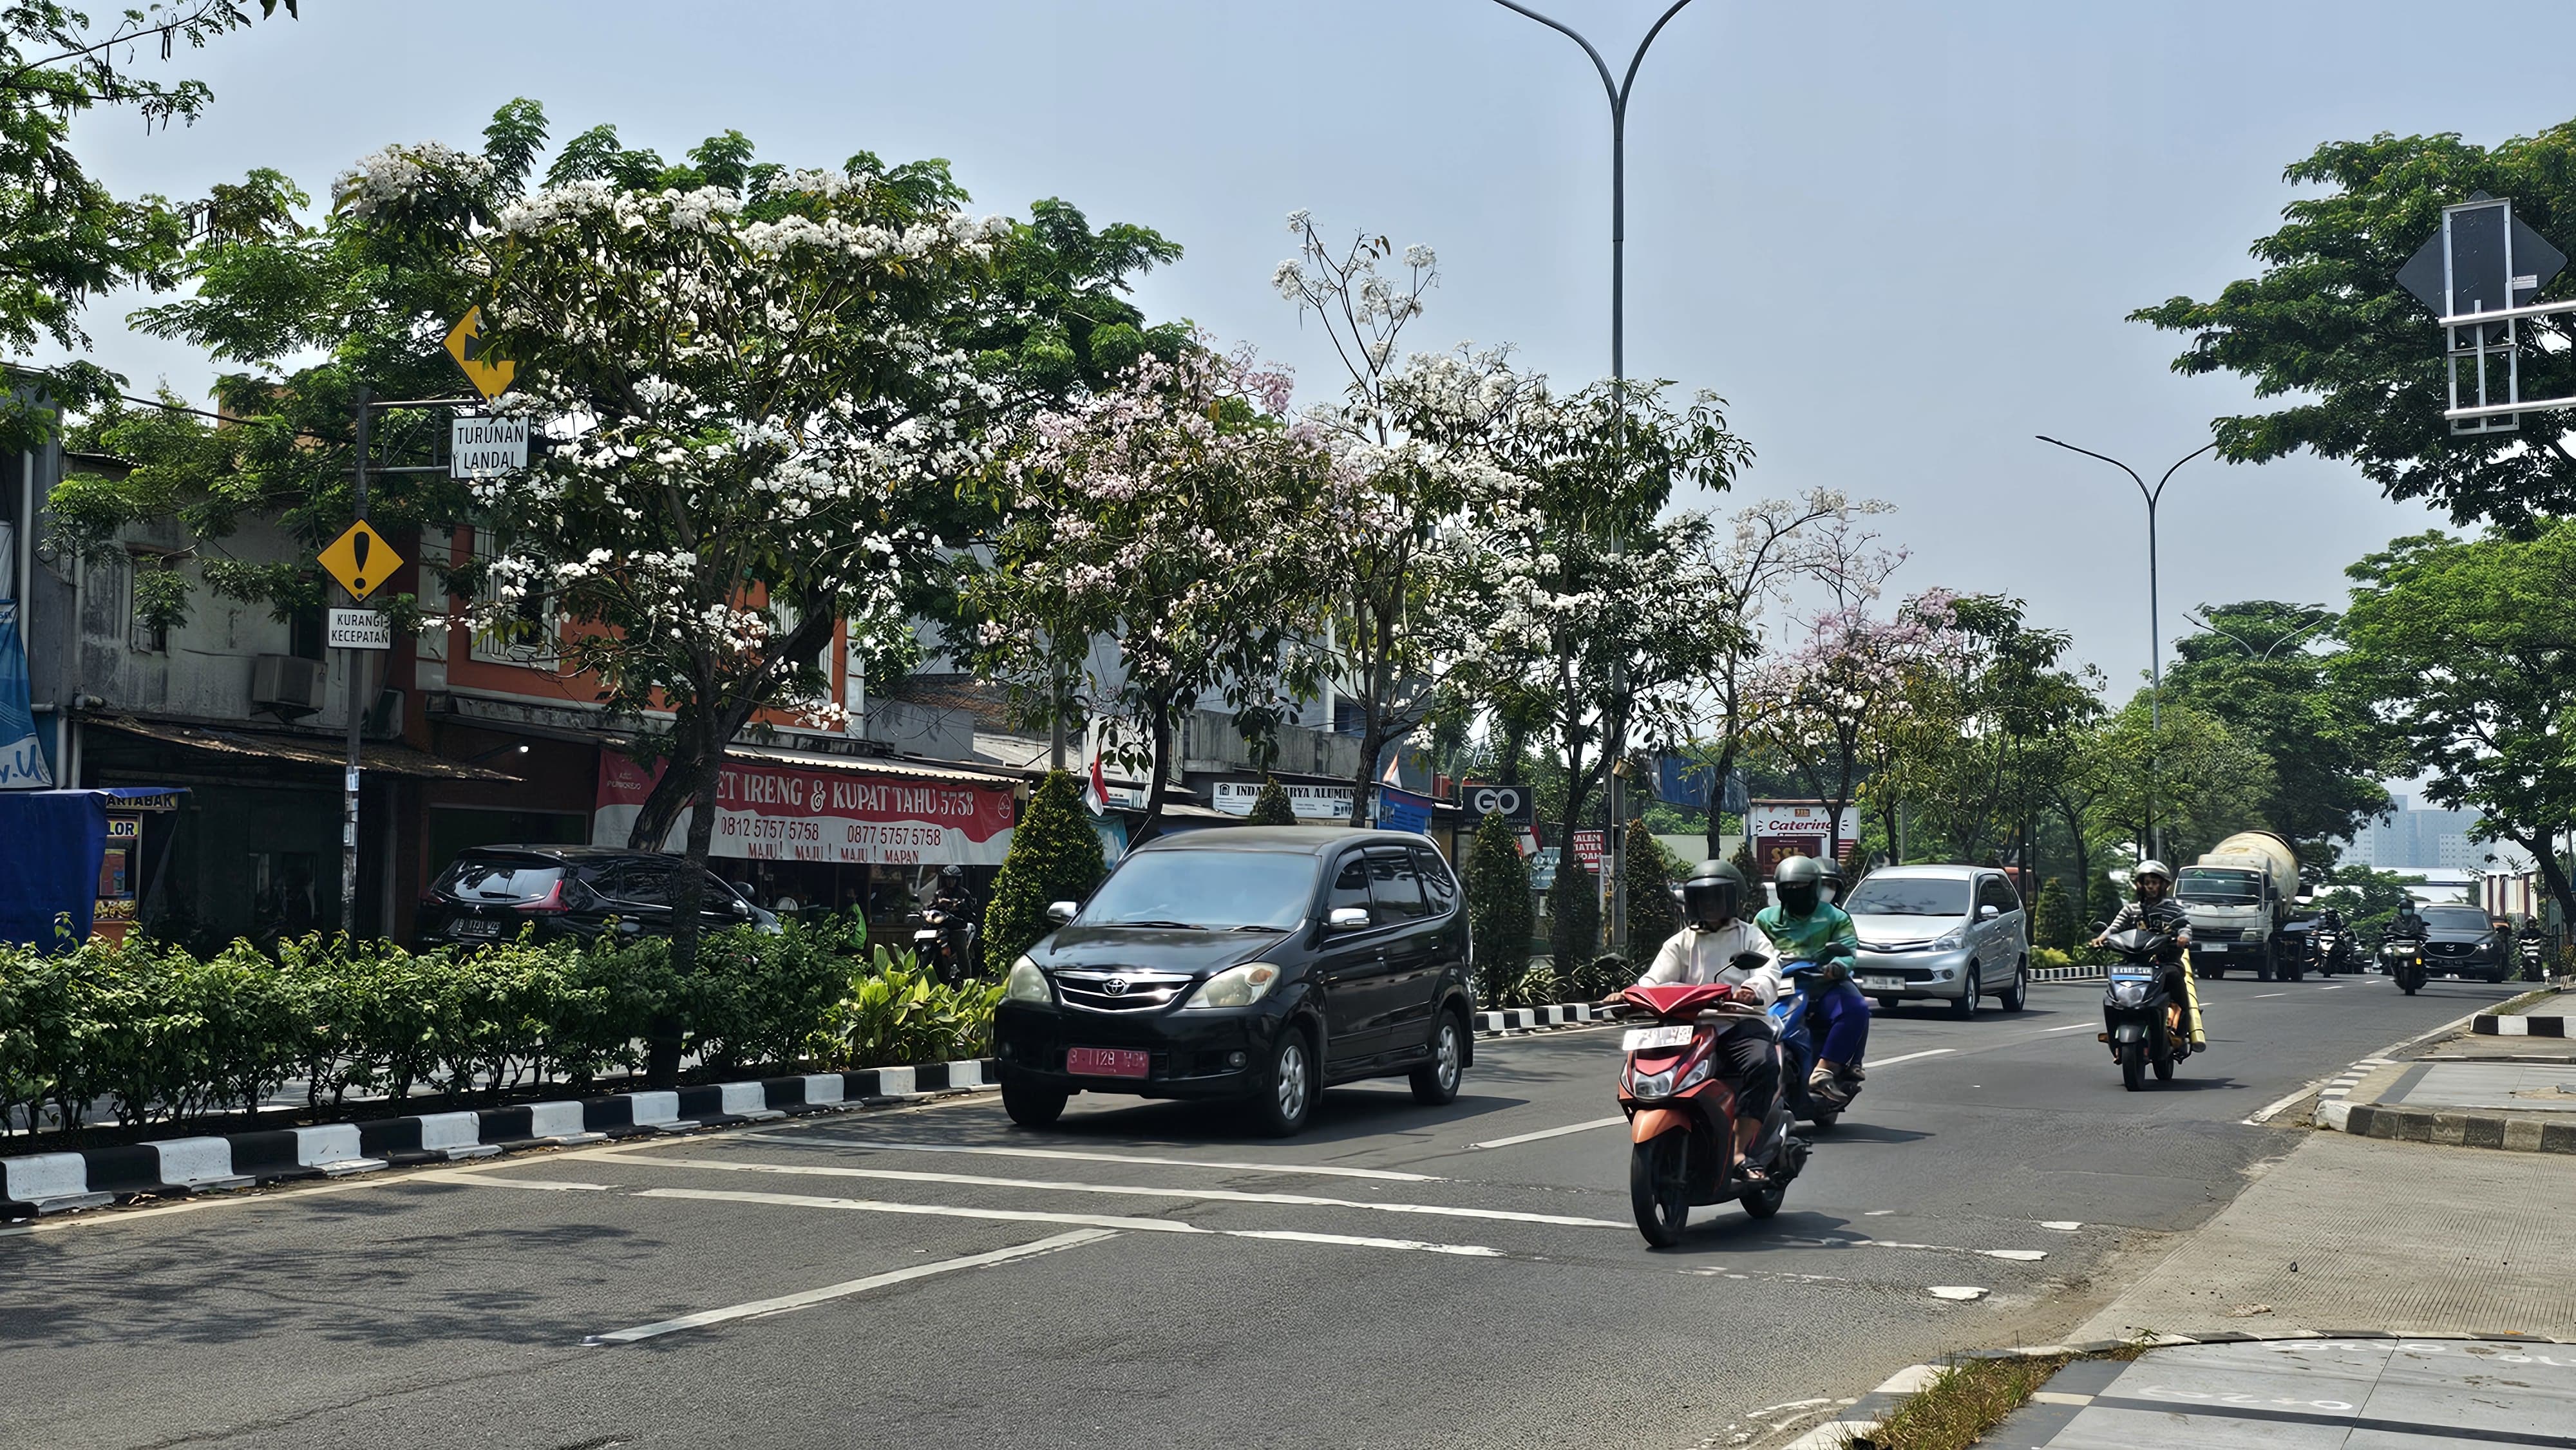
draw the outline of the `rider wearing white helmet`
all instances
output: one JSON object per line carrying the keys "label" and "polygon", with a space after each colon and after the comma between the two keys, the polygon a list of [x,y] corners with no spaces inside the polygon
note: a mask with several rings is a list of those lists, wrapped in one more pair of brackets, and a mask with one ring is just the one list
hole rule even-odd
{"label": "rider wearing white helmet", "polygon": [[2131,872],[2135,899],[2125,905],[2093,943],[2101,946],[2109,935],[2139,927],[2174,935],[2184,950],[2181,973],[2193,1052],[2207,1051],[2206,1037],[2188,950],[2191,943],[2189,921],[2182,907],[2172,899],[2173,874],[2161,861],[2150,859],[2142,861]]}

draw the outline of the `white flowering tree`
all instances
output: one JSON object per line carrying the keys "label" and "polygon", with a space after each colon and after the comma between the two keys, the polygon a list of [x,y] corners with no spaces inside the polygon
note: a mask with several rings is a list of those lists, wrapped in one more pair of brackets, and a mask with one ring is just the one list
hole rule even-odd
{"label": "white flowering tree", "polygon": [[[1229,354],[1194,344],[1169,357],[1146,355],[1115,385],[1038,416],[1009,465],[1009,510],[988,549],[965,561],[959,598],[978,622],[967,648],[978,672],[1027,697],[1069,691],[1082,712],[1141,725],[1155,766],[1140,832],[1149,835],[1160,817],[1178,724],[1205,699],[1223,697],[1257,733],[1313,682],[1317,662],[1299,636],[1312,619],[1320,503],[1332,458],[1314,426],[1287,417],[1292,379],[1243,350]],[[1114,666],[1093,652],[1100,637],[1115,642]]]}

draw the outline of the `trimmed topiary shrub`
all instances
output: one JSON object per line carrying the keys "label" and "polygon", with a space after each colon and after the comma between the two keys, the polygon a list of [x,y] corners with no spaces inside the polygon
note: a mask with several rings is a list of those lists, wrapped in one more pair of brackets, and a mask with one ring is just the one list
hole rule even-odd
{"label": "trimmed topiary shrub", "polygon": [[1548,895],[1551,953],[1560,977],[1589,963],[1600,949],[1600,917],[1597,878],[1569,848],[1562,857]]}
{"label": "trimmed topiary shrub", "polygon": [[1060,770],[1051,772],[1033,794],[1015,829],[988,908],[982,938],[986,960],[997,974],[1053,928],[1044,911],[1052,901],[1085,899],[1106,874],[1100,839],[1090,823],[1072,774]]}
{"label": "trimmed topiary shrub", "polygon": [[2051,876],[2044,885],[2033,908],[2033,927],[2037,945],[2061,952],[2069,950],[2075,945],[2077,928],[2073,906],[2061,880]]}
{"label": "trimmed topiary shrub", "polygon": [[1484,1005],[1503,1005],[1512,988],[1529,969],[1534,919],[1529,872],[1519,851],[1517,830],[1498,813],[1488,812],[1476,828],[1466,866],[1464,885],[1479,999]]}
{"label": "trimmed topiary shrub", "polygon": [[1247,819],[1248,824],[1258,826],[1285,826],[1297,824],[1297,819],[1288,796],[1274,778],[1265,778],[1264,786],[1257,796]]}
{"label": "trimmed topiary shrub", "polygon": [[1642,820],[1629,823],[1624,870],[1627,878],[1629,936],[1627,956],[1637,961],[1651,961],[1657,949],[1680,929],[1679,910],[1672,896],[1672,883],[1663,851]]}

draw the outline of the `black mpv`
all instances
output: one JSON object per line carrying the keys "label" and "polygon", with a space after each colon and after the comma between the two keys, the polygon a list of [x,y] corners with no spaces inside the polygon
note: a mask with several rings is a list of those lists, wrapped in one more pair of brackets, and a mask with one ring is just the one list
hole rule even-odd
{"label": "black mpv", "polygon": [[1420,835],[1343,828],[1215,827],[1160,838],[1128,854],[1086,903],[1050,907],[1059,927],[1011,965],[994,1027],[1004,1103],[1013,1121],[1032,1129],[1056,1122],[1072,1092],[1088,1091],[1162,1098],[1245,1099],[1265,1131],[1288,1136],[1306,1125],[1322,1087],[1360,1079],[1408,1074],[1417,1100],[1435,1104],[1452,1101],[1472,1056],[1469,932],[1458,885],[1442,857]]}
{"label": "black mpv", "polygon": [[[670,936],[676,928],[674,901],[685,862],[678,854],[571,845],[493,845],[462,851],[420,900],[414,933],[421,949],[515,939],[523,927],[533,926],[538,941],[594,941],[615,921],[622,936]],[[703,882],[700,906],[701,930],[711,932],[747,925],[768,933],[778,930],[776,917],[742,899],[730,885],[709,871]]]}

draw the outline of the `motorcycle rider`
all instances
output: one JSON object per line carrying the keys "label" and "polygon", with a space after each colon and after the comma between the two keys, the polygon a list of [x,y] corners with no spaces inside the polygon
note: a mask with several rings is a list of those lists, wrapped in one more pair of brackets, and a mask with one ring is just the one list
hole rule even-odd
{"label": "motorcycle rider", "polygon": [[941,869],[928,910],[946,914],[942,930],[950,957],[961,973],[970,973],[974,966],[967,956],[971,931],[975,923],[975,904],[966,887],[962,867],[952,864]]}
{"label": "motorcycle rider", "polygon": [[1823,985],[1811,995],[1810,1009],[1818,1021],[1818,1060],[1809,1079],[1809,1094],[1835,1111],[1849,1104],[1860,1082],[1870,1020],[1868,1004],[1850,977],[1859,944],[1851,918],[1824,895],[1827,871],[1817,859],[1794,854],[1779,861],[1773,880],[1775,903],[1758,913],[1754,921],[1783,959],[1812,962],[1821,968]]}
{"label": "motorcycle rider", "polygon": [[2172,899],[2172,875],[2161,861],[2151,859],[2140,862],[2131,874],[2135,900],[2123,905],[2111,923],[2093,940],[2093,946],[2102,946],[2111,935],[2137,927],[2173,935],[2184,950],[2180,969],[2192,1052],[2207,1051],[2207,1041],[2189,951],[2191,940],[2188,918],[2179,904]]}
{"label": "motorcycle rider", "polygon": [[[1637,986],[1722,983],[1735,1001],[1768,1010],[1783,987],[1776,960],[1762,934],[1740,916],[1748,887],[1742,874],[1731,862],[1707,859],[1693,869],[1681,887],[1685,925],[1664,943]],[[1764,1122],[1779,1093],[1778,1042],[1766,1018],[1747,1017],[1728,1023],[1715,1046],[1737,1098],[1737,1154],[1741,1160],[1759,1146]],[[1764,1174],[1747,1164],[1742,1175],[1758,1182]]]}

